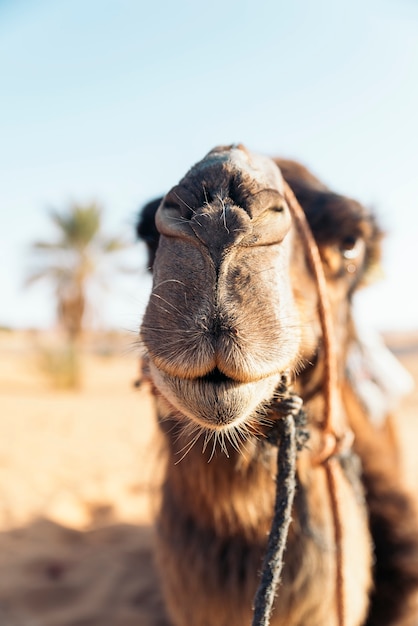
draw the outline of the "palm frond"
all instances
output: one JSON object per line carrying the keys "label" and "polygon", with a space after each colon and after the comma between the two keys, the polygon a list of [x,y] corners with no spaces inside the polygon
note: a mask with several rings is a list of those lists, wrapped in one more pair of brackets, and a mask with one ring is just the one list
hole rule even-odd
{"label": "palm frond", "polygon": [[64,246],[62,242],[52,242],[40,241],[36,241],[31,244],[32,249],[35,250],[56,251],[65,249],[69,246]]}
{"label": "palm frond", "polygon": [[101,223],[101,216],[102,210],[96,203],[85,205],[80,205],[76,204],[71,206],[66,213],[60,213],[54,210],[50,212],[51,219],[58,228],[62,238],[62,242],[70,246],[81,248],[85,247],[99,234]]}
{"label": "palm frond", "polygon": [[48,269],[48,268],[37,271],[35,272],[34,272],[26,277],[24,284],[27,287],[31,286],[34,283],[46,278],[49,278],[50,276]]}
{"label": "palm frond", "polygon": [[101,247],[104,253],[109,253],[121,251],[126,249],[132,246],[132,244],[122,239],[117,237],[103,239]]}

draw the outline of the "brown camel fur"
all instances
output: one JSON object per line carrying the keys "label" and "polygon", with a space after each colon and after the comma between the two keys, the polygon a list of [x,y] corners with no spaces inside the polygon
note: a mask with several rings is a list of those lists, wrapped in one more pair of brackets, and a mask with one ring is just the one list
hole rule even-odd
{"label": "brown camel fur", "polygon": [[284,197],[283,176],[302,205],[319,248],[326,277],[334,324],[338,359],[338,393],[342,423],[355,432],[354,450],[339,457],[337,485],[344,529],[345,626],[411,626],[418,623],[418,525],[413,503],[402,486],[392,417],[387,416],[382,427],[373,426],[346,373],[347,352],[356,338],[351,312],[351,297],[356,288],[367,281],[379,259],[381,234],[374,217],[355,201],[332,192],[298,162],[271,160],[248,152],[243,146],[217,147],[195,166],[162,200],[146,206],[137,231],[147,243],[154,274],[153,288],[141,329],[167,452],[165,479],[157,525],[157,557],[168,611],[173,626],[241,626],[251,623],[252,604],[272,518],[276,448],[268,443],[268,431],[281,414],[277,409],[277,388],[283,371],[292,371],[295,391],[303,398],[308,420],[309,442],[297,456],[297,491],[285,556],[285,566],[271,624],[277,626],[337,626],[335,603],[336,565],[332,517],[324,469],[311,463],[321,444],[321,424],[324,411],[323,384],[324,354],[318,312],[318,294],[301,240]]}

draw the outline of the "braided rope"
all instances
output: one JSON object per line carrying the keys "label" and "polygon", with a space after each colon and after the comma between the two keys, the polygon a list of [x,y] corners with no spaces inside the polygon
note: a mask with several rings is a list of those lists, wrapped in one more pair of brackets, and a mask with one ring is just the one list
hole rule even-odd
{"label": "braided rope", "polygon": [[283,566],[283,558],[291,516],[296,484],[296,430],[293,415],[289,414],[277,421],[278,435],[280,446],[277,458],[276,496],[272,526],[269,535],[267,549],[263,564],[261,580],[254,601],[253,626],[267,626],[270,622],[274,601]]}

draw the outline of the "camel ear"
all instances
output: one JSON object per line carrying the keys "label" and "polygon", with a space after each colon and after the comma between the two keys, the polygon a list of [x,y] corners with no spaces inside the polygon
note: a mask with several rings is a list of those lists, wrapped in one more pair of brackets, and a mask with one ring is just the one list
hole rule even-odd
{"label": "camel ear", "polygon": [[148,269],[152,271],[159,240],[159,233],[155,224],[155,217],[157,210],[163,199],[163,197],[159,197],[149,202],[143,206],[139,213],[138,220],[136,226],[136,232],[137,236],[140,240],[144,241],[147,247],[148,259]]}
{"label": "camel ear", "polygon": [[362,233],[365,243],[365,255],[362,273],[357,287],[361,287],[369,285],[380,280],[384,277],[384,273],[382,263],[382,242],[385,236],[385,233],[380,226],[374,214],[366,211],[361,220]]}

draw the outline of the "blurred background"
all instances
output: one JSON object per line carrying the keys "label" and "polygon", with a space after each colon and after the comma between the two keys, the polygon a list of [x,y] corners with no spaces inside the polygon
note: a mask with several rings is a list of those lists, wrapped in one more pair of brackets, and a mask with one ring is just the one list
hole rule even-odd
{"label": "blurred background", "polygon": [[[190,166],[218,143],[244,142],[249,148],[263,153],[297,158],[309,166],[333,188],[375,208],[388,234],[385,259],[386,280],[371,289],[363,313],[376,328],[417,327],[418,298],[414,297],[418,211],[418,3],[413,0],[355,0],[344,2],[296,0],[292,3],[212,0],[211,4],[191,1],[145,3],[126,0],[72,0],[0,0],[0,71],[1,75],[0,158],[1,186],[1,293],[0,324],[15,327],[49,327],[55,319],[47,285],[24,291],[22,284],[33,259],[27,252],[31,241],[52,236],[47,208],[63,209],[72,202],[101,202],[107,232],[133,240],[133,225],[139,205],[172,186]],[[144,277],[140,250],[130,251],[131,264],[139,273],[114,283],[111,297],[94,314],[105,327],[136,329],[150,283]]]}
{"label": "blurred background", "polygon": [[[150,538],[158,453],[148,389],[133,386],[138,374],[137,332],[150,289],[144,248],[135,242],[134,227],[140,205],[166,191],[215,145],[242,142],[254,151],[301,160],[334,190],[352,196],[376,212],[386,233],[382,279],[360,294],[355,304],[358,318],[368,327],[383,333],[395,352],[416,379],[418,370],[418,314],[416,250],[418,243],[418,3],[414,0],[292,1],[264,0],[161,1],[107,0],[0,0],[0,544],[4,557],[0,566],[8,574],[0,579],[0,626],[111,626],[159,623],[159,600],[151,583]],[[418,431],[414,416],[418,399],[416,391],[404,402],[400,428],[407,452],[404,468],[413,489],[418,485],[415,454]]]}

